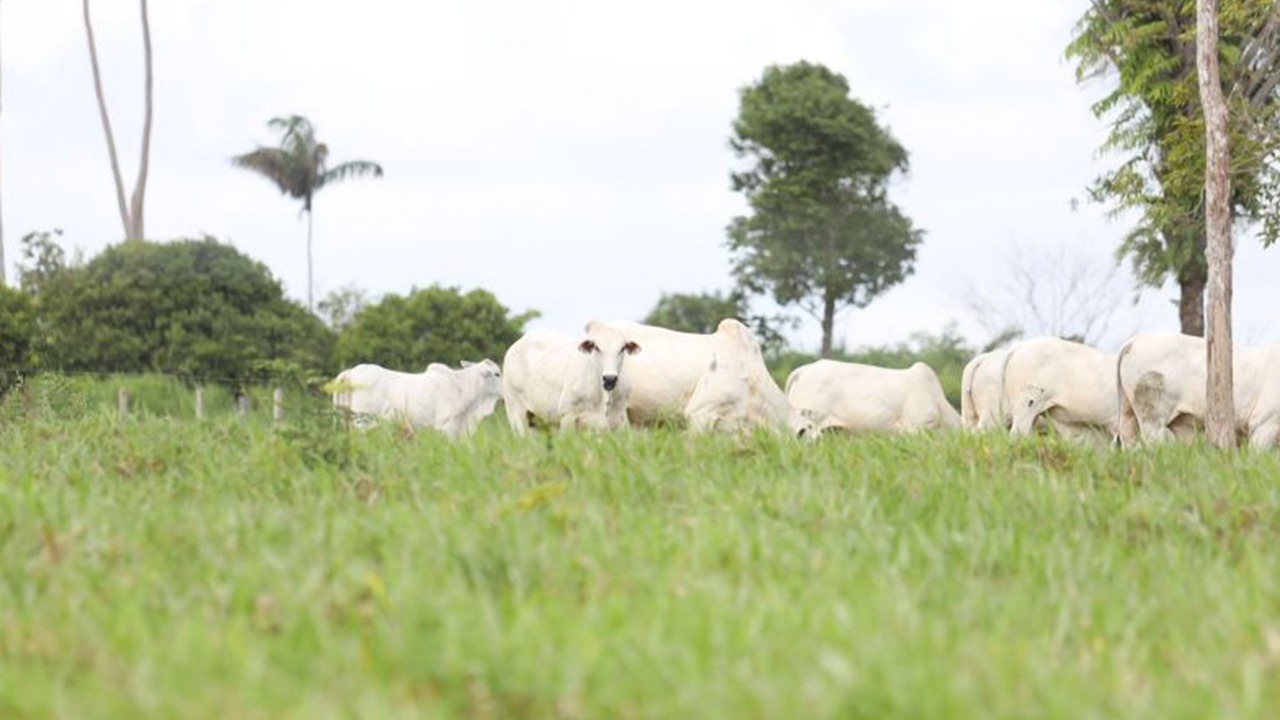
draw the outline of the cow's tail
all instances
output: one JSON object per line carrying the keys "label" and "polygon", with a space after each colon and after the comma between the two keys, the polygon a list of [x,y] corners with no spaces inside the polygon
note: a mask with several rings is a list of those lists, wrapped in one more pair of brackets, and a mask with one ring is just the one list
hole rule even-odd
{"label": "cow's tail", "polygon": [[1126,357],[1130,352],[1135,339],[1130,339],[1118,350],[1115,367],[1116,403],[1115,431],[1113,437],[1113,446],[1122,447],[1132,444],[1139,437],[1139,429],[1135,411],[1124,390],[1122,379],[1122,369]]}
{"label": "cow's tail", "polygon": [[959,429],[962,425],[962,418],[948,400],[937,373],[927,363],[919,362],[914,363],[911,369],[920,368],[920,372],[928,374],[930,391],[939,413],[939,428],[947,430]]}
{"label": "cow's tail", "polygon": [[962,422],[966,427],[976,428],[978,420],[972,392],[973,378],[982,362],[990,358],[976,358],[964,367],[961,379],[961,412]]}

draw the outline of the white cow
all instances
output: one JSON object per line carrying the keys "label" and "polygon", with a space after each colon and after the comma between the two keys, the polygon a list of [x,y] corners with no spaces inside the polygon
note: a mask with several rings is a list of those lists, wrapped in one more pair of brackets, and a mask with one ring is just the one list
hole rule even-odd
{"label": "white cow", "polygon": [[1138,335],[1124,344],[1118,353],[1115,371],[1117,390],[1118,438],[1126,447],[1139,441],[1160,442],[1176,438],[1186,441],[1192,440],[1203,421],[1205,413],[1206,361],[1206,344],[1204,338],[1175,334]]}
{"label": "white cow", "polygon": [[509,424],[518,435],[527,433],[533,418],[557,425],[563,430],[592,428],[597,429],[615,429],[625,425],[629,385],[623,376],[623,359],[641,351],[642,345],[629,338],[619,330],[594,321],[587,324],[584,336],[576,337],[550,330],[540,329],[528,332],[509,348],[504,359],[504,397]]}
{"label": "white cow", "polygon": [[[1206,410],[1207,348],[1204,338],[1175,334],[1153,334],[1134,337],[1121,348],[1115,368],[1118,385],[1117,402],[1120,419],[1118,436],[1126,447],[1139,441],[1159,442],[1175,439],[1190,441],[1203,426]],[[1280,344],[1261,347],[1234,347],[1233,352],[1233,395],[1237,432],[1255,448],[1274,447],[1280,431]]]}
{"label": "white cow", "polygon": [[644,346],[645,352],[628,364],[628,380],[631,386],[629,413],[632,422],[650,424],[667,419],[682,418],[693,431],[721,430],[736,431],[759,427],[786,428],[790,415],[785,396],[769,374],[756,338],[742,322],[726,318],[718,324],[716,332],[709,334],[686,333],[628,321],[616,321],[608,324]]}
{"label": "white cow", "polygon": [[1004,397],[1002,376],[1004,361],[1009,349],[998,349],[977,355],[964,368],[961,381],[961,413],[963,425],[967,428],[980,430],[992,428],[1008,429],[1009,425],[1009,409]]}
{"label": "white cow", "polygon": [[1053,337],[1043,337],[1019,343],[1006,353],[1003,368],[1003,386],[1009,409],[1012,434],[1029,436],[1039,422],[1045,424],[1063,437],[1107,444],[1114,437],[1117,416],[1115,374],[1115,355],[1084,344]]}
{"label": "white cow", "polygon": [[798,367],[789,375],[786,385],[786,397],[792,408],[807,421],[806,433],[813,437],[832,427],[856,433],[872,431],[893,432],[910,432],[931,429],[952,429],[961,427],[961,417],[946,399],[937,374],[924,362],[917,362],[907,369],[892,369],[862,364],[823,359]]}
{"label": "white cow", "polygon": [[361,364],[343,371],[327,386],[332,392],[333,405],[352,414],[358,426],[365,427],[376,418],[393,418],[419,428],[425,427],[437,430],[452,438],[472,433],[481,420],[492,412],[502,395],[502,379],[499,367],[491,360],[486,359],[478,363],[463,362],[461,369],[456,370],[440,363],[431,363],[423,373],[409,373],[391,370],[375,364]]}

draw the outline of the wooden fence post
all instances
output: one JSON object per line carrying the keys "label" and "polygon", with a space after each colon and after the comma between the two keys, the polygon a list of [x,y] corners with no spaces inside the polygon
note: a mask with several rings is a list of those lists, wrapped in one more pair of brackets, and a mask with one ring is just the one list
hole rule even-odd
{"label": "wooden fence post", "polygon": [[197,386],[195,389],[195,415],[197,420],[202,420],[204,417],[204,391],[202,386]]}
{"label": "wooden fence post", "polygon": [[283,413],[284,409],[283,404],[283,389],[278,387],[273,389],[273,421],[277,423],[283,419]]}
{"label": "wooden fence post", "polygon": [[118,415],[120,420],[126,420],[128,413],[128,393],[127,388],[123,387],[118,388],[117,401],[117,405]]}
{"label": "wooden fence post", "polygon": [[249,397],[246,393],[238,396],[237,401],[238,411],[241,419],[247,421],[248,417],[250,401],[249,403]]}

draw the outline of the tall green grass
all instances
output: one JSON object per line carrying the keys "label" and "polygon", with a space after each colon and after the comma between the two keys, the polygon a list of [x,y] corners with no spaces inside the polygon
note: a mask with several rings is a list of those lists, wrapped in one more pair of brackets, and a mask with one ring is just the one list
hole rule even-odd
{"label": "tall green grass", "polygon": [[1273,717],[1280,704],[1280,463],[1275,456],[1178,447],[1123,453],[984,435],[830,438],[808,446],[777,436],[700,437],[669,431],[514,438],[494,419],[475,438],[455,443],[386,426],[353,435],[315,415],[277,428],[225,418],[204,422],[143,416],[121,423],[108,411],[74,419],[10,422],[0,432],[0,717],[317,718],[373,717],[484,718],[1138,718]]}

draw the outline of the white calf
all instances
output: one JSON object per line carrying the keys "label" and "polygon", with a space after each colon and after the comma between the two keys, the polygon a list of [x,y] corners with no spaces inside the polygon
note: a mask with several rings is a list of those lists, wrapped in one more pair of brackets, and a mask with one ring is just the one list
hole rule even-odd
{"label": "white calf", "polygon": [[614,328],[593,321],[587,325],[584,337],[575,337],[554,331],[541,329],[528,332],[509,348],[504,359],[504,397],[509,424],[517,434],[526,434],[534,418],[557,425],[563,430],[581,428],[614,429],[625,425],[629,385],[623,375],[623,360],[641,351],[641,345]]}
{"label": "white calf", "polygon": [[439,431],[452,438],[471,433],[482,419],[492,412],[502,394],[502,380],[499,368],[493,361],[487,359],[477,363],[464,362],[462,369],[456,370],[439,363],[431,363],[423,373],[408,373],[391,370],[375,364],[362,364],[343,371],[328,386],[332,391],[333,406],[353,415],[358,426],[362,427],[379,418],[392,418],[409,423],[416,428],[426,427]]}

